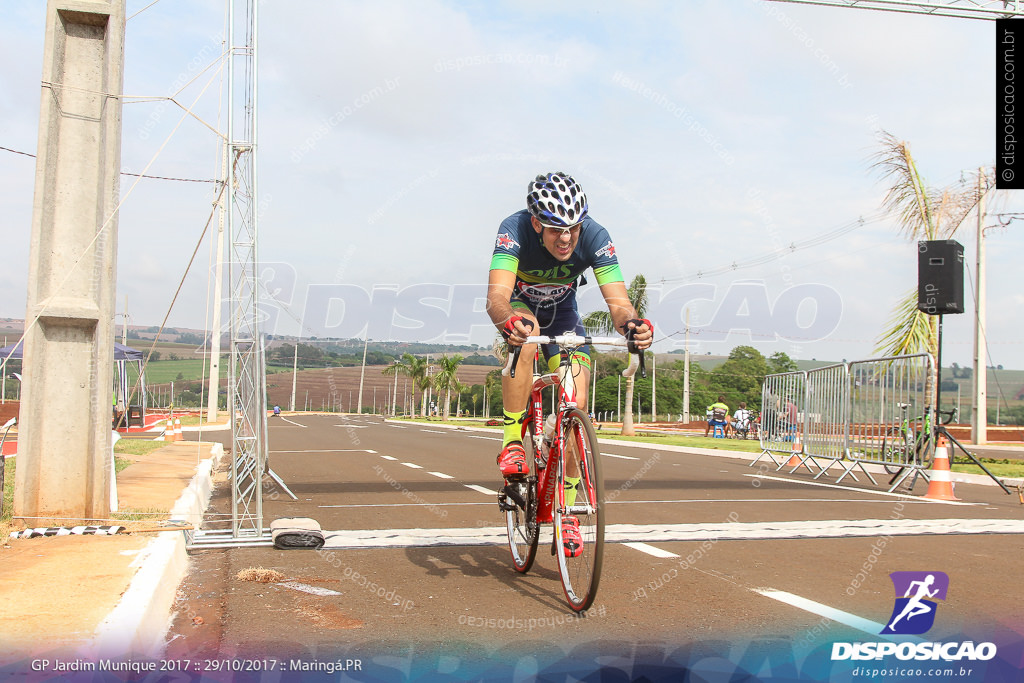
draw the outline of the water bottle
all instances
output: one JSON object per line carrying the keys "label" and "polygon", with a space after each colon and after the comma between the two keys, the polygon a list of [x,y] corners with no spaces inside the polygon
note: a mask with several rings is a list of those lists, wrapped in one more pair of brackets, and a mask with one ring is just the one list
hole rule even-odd
{"label": "water bottle", "polygon": [[543,436],[541,444],[541,453],[542,465],[546,466],[548,458],[548,453],[550,449],[554,435],[556,423],[556,416],[553,412],[546,419],[543,429]]}

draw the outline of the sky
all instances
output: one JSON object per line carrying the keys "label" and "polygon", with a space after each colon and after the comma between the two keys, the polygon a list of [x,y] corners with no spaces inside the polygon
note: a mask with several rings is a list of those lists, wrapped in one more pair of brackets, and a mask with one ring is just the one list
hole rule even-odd
{"label": "sky", "polygon": [[[627,282],[640,272],[647,278],[658,351],[682,349],[688,315],[690,348],[697,353],[723,354],[741,343],[805,360],[869,359],[898,299],[917,284],[917,250],[880,211],[887,186],[870,165],[882,129],[908,142],[928,185],[944,187],[995,163],[995,26],[993,22],[747,0],[739,2],[516,2],[263,0],[260,4],[258,203],[266,333],[490,344],[495,332],[482,308],[488,266],[500,220],[525,206],[526,185],[536,174],[563,169],[583,184],[593,217],[610,231]],[[186,0],[127,0],[122,170],[171,178],[211,180],[220,174],[224,3]],[[214,184],[122,177],[118,233],[117,308],[135,324],[205,329],[210,318],[216,218],[200,243],[214,197]],[[19,66],[0,70],[0,147],[36,154],[45,2],[0,5],[0,62]],[[1020,222],[1004,215],[1024,210],[1013,192],[999,191],[987,198],[987,333],[990,364],[1020,369],[1024,328],[1018,259],[1024,244]],[[0,211],[5,259],[0,275],[0,317],[24,318],[35,169],[33,158],[0,150]],[[973,304],[966,315],[945,315],[943,361],[971,364]],[[977,219],[973,213],[954,237],[965,245],[967,299],[973,295]],[[579,293],[583,313],[604,306],[593,282]],[[197,257],[172,308],[173,296],[198,243]]]}

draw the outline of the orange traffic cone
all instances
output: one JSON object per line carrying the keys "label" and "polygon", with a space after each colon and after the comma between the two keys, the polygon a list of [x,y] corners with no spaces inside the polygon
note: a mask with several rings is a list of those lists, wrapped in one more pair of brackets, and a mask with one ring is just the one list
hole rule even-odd
{"label": "orange traffic cone", "polygon": [[175,439],[173,421],[170,419],[168,419],[166,425],[164,435],[164,441],[167,442],[174,441]]}
{"label": "orange traffic cone", "polygon": [[796,467],[800,466],[802,462],[801,458],[802,450],[802,446],[798,435],[794,434],[794,437],[791,456],[786,465],[788,467]]}
{"label": "orange traffic cone", "polygon": [[183,435],[180,420],[180,418],[174,418],[174,426],[173,433],[174,441],[183,441]]}
{"label": "orange traffic cone", "polygon": [[924,498],[936,500],[955,501],[959,500],[954,493],[948,454],[948,444],[946,438],[940,434],[935,451],[928,489]]}

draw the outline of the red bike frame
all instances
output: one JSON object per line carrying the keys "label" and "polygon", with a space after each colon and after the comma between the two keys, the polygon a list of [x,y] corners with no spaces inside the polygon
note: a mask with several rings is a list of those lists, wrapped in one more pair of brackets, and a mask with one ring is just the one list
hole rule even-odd
{"label": "red bike frame", "polygon": [[[528,429],[532,425],[532,441],[534,445],[534,454],[538,475],[537,497],[538,501],[537,520],[539,524],[552,522],[555,504],[564,506],[564,492],[560,492],[556,500],[555,493],[563,488],[558,485],[558,467],[549,467],[553,460],[554,455],[562,456],[565,447],[562,420],[557,418],[550,448],[546,463],[538,458],[543,438],[544,417],[542,391],[549,386],[558,386],[560,397],[556,414],[560,418],[562,412],[576,406],[576,391],[575,382],[571,383],[572,395],[568,396],[557,372],[540,375],[535,375],[530,398],[529,419],[524,420],[523,437]],[[571,366],[564,366],[564,372],[571,372]]]}

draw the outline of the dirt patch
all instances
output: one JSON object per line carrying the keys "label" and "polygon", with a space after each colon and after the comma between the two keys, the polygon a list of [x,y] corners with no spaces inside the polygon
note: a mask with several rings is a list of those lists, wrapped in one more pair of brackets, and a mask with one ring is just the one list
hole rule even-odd
{"label": "dirt patch", "polygon": [[0,595],[4,606],[0,614],[0,633],[4,634],[0,647],[0,658],[6,660],[21,659],[36,653],[78,644],[91,638],[99,624],[115,606],[137,571],[132,563],[152,537],[119,535],[115,536],[70,536],[12,540],[0,552],[0,561],[4,568],[4,580]]}
{"label": "dirt patch", "polygon": [[295,612],[309,619],[315,627],[330,630],[345,630],[362,628],[364,622],[344,614],[336,605],[307,598],[301,598],[295,608]]}
{"label": "dirt patch", "polygon": [[276,583],[285,580],[285,575],[276,570],[259,567],[252,567],[239,571],[236,576],[236,580],[262,583]]}

